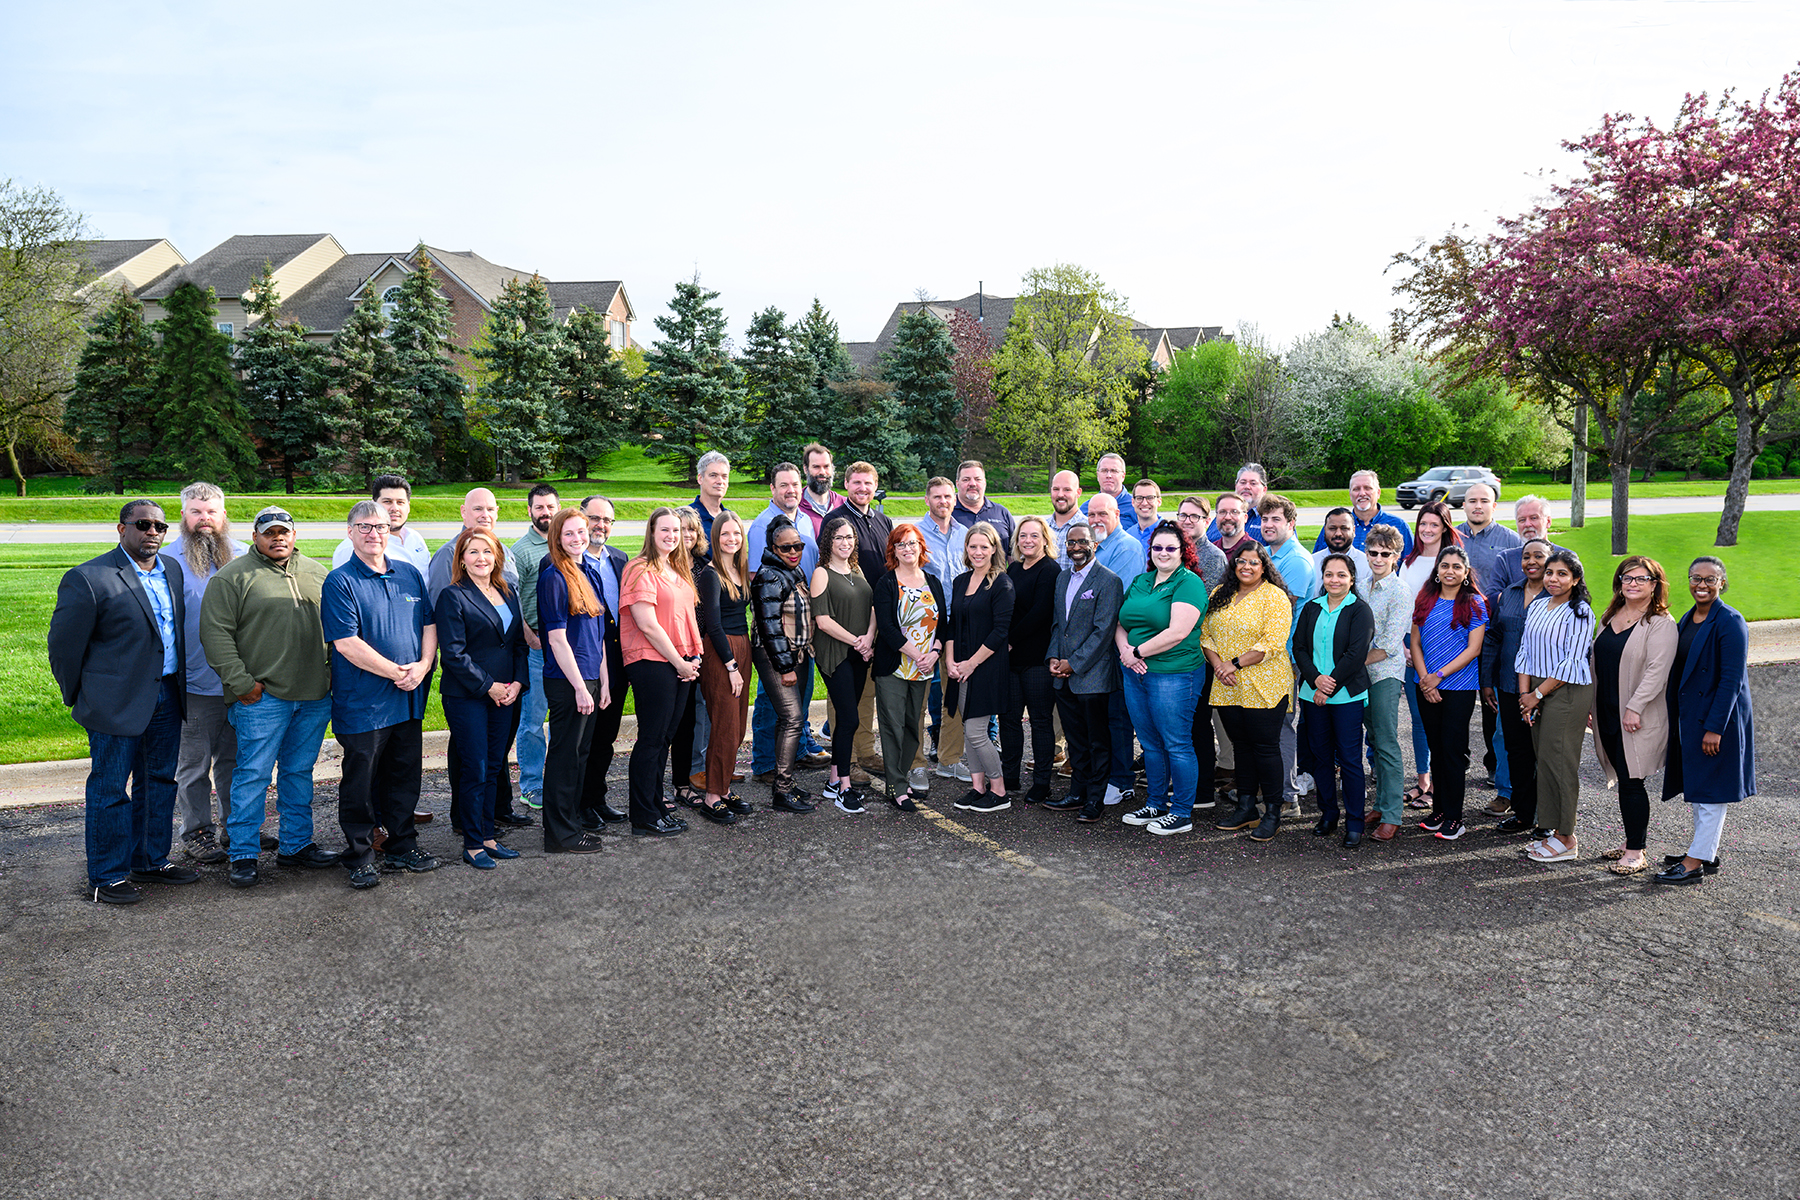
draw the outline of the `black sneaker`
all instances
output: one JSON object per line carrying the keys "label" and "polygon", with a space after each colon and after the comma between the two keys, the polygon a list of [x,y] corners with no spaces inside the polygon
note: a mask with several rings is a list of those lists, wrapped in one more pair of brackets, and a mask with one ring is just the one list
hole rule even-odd
{"label": "black sneaker", "polygon": [[389,853],[384,855],[381,869],[391,872],[407,871],[417,873],[423,873],[435,870],[442,864],[436,858],[415,848],[400,854]]}
{"label": "black sneaker", "polygon": [[1445,840],[1456,840],[1461,837],[1466,830],[1464,823],[1458,820],[1452,819],[1446,821],[1438,828],[1432,831],[1436,837]]}
{"label": "black sneaker", "polygon": [[858,790],[852,787],[845,787],[834,800],[835,806],[841,811],[851,814],[860,814],[866,811],[863,805],[863,796]]}
{"label": "black sneaker", "polygon": [[119,880],[110,884],[93,888],[93,902],[120,905],[128,905],[140,902],[143,897],[142,890],[127,880]]}
{"label": "black sneaker", "polygon": [[1421,831],[1436,834],[1444,827],[1448,819],[1445,814],[1437,813],[1432,813],[1418,823],[1418,827]]}
{"label": "black sneaker", "polygon": [[131,881],[138,883],[156,883],[174,885],[192,884],[200,879],[200,872],[189,868],[182,868],[167,862],[163,866],[149,871],[134,870],[130,872]]}
{"label": "black sneaker", "polygon": [[986,793],[970,793],[977,798],[968,803],[959,803],[956,807],[978,813],[992,813],[1010,809],[1012,805],[1009,797]]}
{"label": "black sneaker", "polygon": [[364,890],[375,887],[381,882],[379,873],[373,862],[349,869],[349,884],[353,889]]}

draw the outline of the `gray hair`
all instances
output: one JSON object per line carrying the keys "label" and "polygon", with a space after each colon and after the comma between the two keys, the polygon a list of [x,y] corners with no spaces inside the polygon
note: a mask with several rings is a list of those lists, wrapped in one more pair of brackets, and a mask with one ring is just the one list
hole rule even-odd
{"label": "gray hair", "polygon": [[1109,460],[1116,460],[1122,469],[1127,465],[1123,456],[1115,452],[1108,452],[1100,457],[1096,463],[1097,467]]}
{"label": "gray hair", "polygon": [[708,452],[700,457],[695,466],[695,474],[697,478],[704,473],[712,466],[718,464],[726,465],[728,472],[730,464],[727,456],[717,450]]}
{"label": "gray hair", "polygon": [[1371,469],[1362,469],[1353,473],[1348,482],[1347,486],[1353,486],[1358,478],[1367,477],[1379,491],[1380,481],[1377,472]]}
{"label": "gray hair", "polygon": [[214,484],[202,481],[197,481],[182,489],[179,495],[182,502],[193,501],[207,501],[214,500],[223,501],[225,497],[221,488]]}
{"label": "gray hair", "polygon": [[1548,513],[1548,502],[1546,498],[1533,494],[1528,494],[1517,499],[1514,503],[1514,510],[1515,520],[1520,509],[1527,506],[1536,506]]}
{"label": "gray hair", "polygon": [[1247,472],[1253,472],[1266,488],[1268,481],[1268,474],[1263,465],[1257,462],[1246,462],[1237,470],[1238,477]]}
{"label": "gray hair", "polygon": [[359,521],[374,517],[386,518],[386,511],[375,502],[371,500],[360,500],[352,507],[347,518],[347,525],[353,525]]}

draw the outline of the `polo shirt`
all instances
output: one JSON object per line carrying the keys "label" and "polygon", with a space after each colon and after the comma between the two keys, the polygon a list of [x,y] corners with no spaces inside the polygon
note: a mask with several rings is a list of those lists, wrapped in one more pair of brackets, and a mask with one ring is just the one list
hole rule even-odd
{"label": "polo shirt", "polygon": [[1182,642],[1145,660],[1148,670],[1153,673],[1179,673],[1199,670],[1206,663],[1201,646],[1201,624],[1207,608],[1206,588],[1200,577],[1183,566],[1176,568],[1167,581],[1157,584],[1155,571],[1146,570],[1133,579],[1127,589],[1119,611],[1119,627],[1125,631],[1128,644],[1136,646],[1168,629],[1172,620],[1172,605],[1177,602],[1189,604],[1198,610],[1200,617]]}
{"label": "polo shirt", "polygon": [[185,669],[185,665],[179,657],[174,619],[174,603],[165,567],[159,552],[152,569],[146,571],[133,560],[133,568],[150,601],[158,626],[163,648],[161,676],[169,676]]}
{"label": "polo shirt", "polygon": [[[1335,628],[1341,616],[1355,604],[1359,603],[1354,594],[1347,594],[1341,604],[1333,611],[1328,598],[1322,595],[1310,601],[1320,610],[1315,623],[1311,649],[1314,664],[1323,667],[1335,662],[1334,653]],[[1367,690],[1350,695],[1345,688],[1339,687],[1326,702],[1327,706],[1363,702],[1367,700]],[[1301,680],[1299,688],[1299,699],[1309,703],[1315,699],[1315,689],[1309,681]]]}
{"label": "polo shirt", "polygon": [[[390,560],[397,558],[410,563],[425,577],[429,576],[432,554],[424,538],[408,523],[398,536],[390,534],[386,553]],[[354,557],[354,549],[349,539],[341,539],[332,556],[331,565],[333,569],[343,566]]]}
{"label": "polo shirt", "polygon": [[1143,544],[1120,528],[1107,536],[1096,547],[1095,560],[1118,576],[1128,590],[1135,577],[1145,570],[1147,555]]}
{"label": "polo shirt", "polygon": [[[1389,514],[1377,506],[1376,515],[1367,522],[1362,521],[1353,508],[1351,512],[1353,523],[1353,546],[1359,550],[1364,548],[1367,534],[1371,528],[1378,524],[1383,524],[1395,528],[1400,534],[1403,542],[1402,557],[1411,552],[1413,540],[1411,529],[1404,520]],[[1314,550],[1325,547],[1322,529],[1315,542]]]}
{"label": "polo shirt", "polygon": [[[589,616],[570,613],[568,584],[561,571],[552,566],[540,572],[537,579],[535,605],[546,642],[550,632],[559,629],[564,631],[581,677],[585,680],[599,678],[605,657],[606,615]],[[583,573],[598,599],[606,597],[602,565],[584,552],[579,562]],[[568,679],[557,657],[546,644],[544,659],[544,678]]]}
{"label": "polo shirt", "polygon": [[[711,534],[715,516],[708,512],[700,495],[696,494],[695,498],[688,504],[698,515],[702,528],[702,540],[699,548],[704,556],[710,558]],[[724,512],[728,506],[722,503],[720,512]]]}
{"label": "polo shirt", "polygon": [[952,511],[952,520],[966,528],[970,528],[977,523],[984,521],[991,523],[999,534],[1003,543],[1002,550],[1003,556],[1010,557],[1013,549],[1014,518],[1008,509],[991,500],[984,500],[983,506],[978,511],[971,511],[964,506],[959,498]]}
{"label": "polo shirt", "polygon": [[328,574],[322,587],[320,612],[323,635],[331,648],[332,729],[338,735],[365,733],[424,718],[430,684],[429,677],[409,693],[400,689],[392,680],[370,673],[350,662],[335,647],[336,640],[355,636],[392,662],[403,664],[420,660],[424,628],[436,624],[423,577],[411,563],[389,558],[386,572],[378,572],[356,557]]}
{"label": "polo shirt", "polygon": [[1281,574],[1292,595],[1302,602],[1312,595],[1315,575],[1312,556],[1300,544],[1297,538],[1291,536],[1279,546],[1269,547],[1270,557]]}

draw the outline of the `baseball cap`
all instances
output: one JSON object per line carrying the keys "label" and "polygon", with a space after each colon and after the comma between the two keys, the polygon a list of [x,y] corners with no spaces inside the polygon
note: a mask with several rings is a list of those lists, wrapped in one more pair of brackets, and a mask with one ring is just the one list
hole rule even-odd
{"label": "baseball cap", "polygon": [[270,506],[263,509],[256,515],[253,528],[255,534],[261,534],[275,528],[282,528],[295,533],[296,527],[294,520],[288,512],[279,506]]}

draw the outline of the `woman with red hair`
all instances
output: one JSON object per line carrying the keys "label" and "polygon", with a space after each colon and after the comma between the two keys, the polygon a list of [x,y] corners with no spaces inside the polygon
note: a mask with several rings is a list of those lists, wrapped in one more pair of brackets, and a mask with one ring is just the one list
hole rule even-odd
{"label": "woman with red hair", "polygon": [[905,812],[917,812],[916,801],[926,794],[908,787],[908,770],[920,745],[923,712],[927,691],[940,655],[947,608],[940,580],[924,568],[931,560],[919,529],[911,523],[900,523],[889,533],[885,553],[887,571],[874,586],[873,609],[876,632],[871,668],[876,694],[877,716],[889,802]]}
{"label": "woman with red hair", "polygon": [[545,644],[545,684],[549,729],[542,801],[546,853],[593,853],[601,850],[600,838],[583,830],[581,809],[584,776],[595,727],[597,709],[609,707],[610,698],[605,649],[607,612],[600,598],[604,593],[598,566],[587,556],[588,530],[581,512],[567,507],[553,515],[548,533],[548,561],[536,580],[538,613]]}

